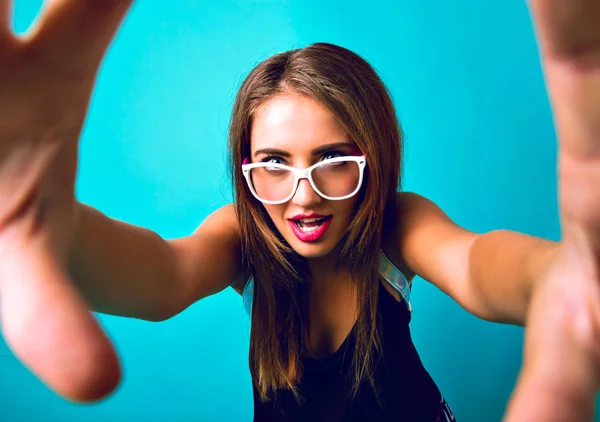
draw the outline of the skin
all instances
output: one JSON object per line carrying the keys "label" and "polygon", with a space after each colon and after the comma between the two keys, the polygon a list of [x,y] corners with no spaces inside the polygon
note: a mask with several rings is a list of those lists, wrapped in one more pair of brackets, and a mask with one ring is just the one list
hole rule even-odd
{"label": "skin", "polygon": [[[559,155],[559,199],[563,244],[560,252],[540,279],[529,312],[524,365],[516,392],[507,415],[507,420],[522,420],[523,415],[537,415],[535,420],[560,420],[583,421],[592,419],[595,395],[600,385],[600,114],[600,2],[588,0],[566,2],[534,0],[530,2],[543,59],[543,66],[560,144]],[[564,285],[566,279],[569,287],[564,298],[555,303],[558,292],[565,292]]]}
{"label": "skin", "polygon": [[[280,233],[296,252],[307,259],[313,282],[311,291],[310,306],[312,356],[326,355],[337,349],[350,330],[356,318],[356,297],[350,284],[348,272],[336,265],[339,241],[352,220],[356,210],[358,195],[344,200],[334,201],[323,198],[314,190],[307,179],[302,179],[294,195],[288,202],[281,204],[264,204],[266,210]],[[290,92],[270,99],[260,107],[253,121],[251,133],[251,162],[269,161],[288,165],[298,168],[306,168],[324,159],[343,155],[354,156],[362,155],[359,149],[352,143],[334,115],[318,102],[310,98]],[[289,219],[299,214],[309,215],[313,213],[332,216],[331,226],[318,242],[304,242],[297,238],[289,226]],[[315,149],[321,149],[318,155],[314,154]],[[279,150],[279,154],[271,150]]]}
{"label": "skin", "polygon": [[[189,238],[166,243],[142,230],[129,232],[129,248],[117,258],[113,239],[127,231],[82,211],[75,201],[74,188],[78,139],[99,64],[131,1],[119,0],[52,0],[33,31],[19,40],[9,30],[11,1],[0,0],[0,195],[0,305],[3,335],[14,352],[39,378],[64,397],[78,401],[97,400],[112,391],[118,382],[118,362],[112,346],[88,311],[88,302],[109,304],[121,298],[121,313],[127,315],[134,304],[159,310],[162,316],[182,310],[190,303],[237,281],[241,272],[215,266],[208,270],[198,265],[215,262],[204,245],[208,238],[223,242],[219,253],[230,268],[239,258],[235,244],[235,225],[229,208],[214,214]],[[403,260],[412,271],[431,281],[472,312],[486,318],[527,324],[523,367],[505,419],[511,421],[591,421],[595,395],[600,385],[600,142],[600,2],[596,0],[533,0],[529,1],[543,59],[543,66],[560,142],[558,166],[562,239],[558,246],[510,233],[473,234],[456,226],[433,204],[413,194],[398,198],[410,216],[398,222],[394,237],[386,241],[396,263]],[[98,295],[82,296],[69,277],[66,266],[77,233],[91,229],[101,227],[114,236],[95,235],[109,247],[81,261],[82,275],[97,273],[99,263],[110,263],[106,281],[114,291],[101,302]],[[159,274],[175,274],[168,292],[163,278],[125,278],[123,268],[133,263],[161,266]],[[161,259],[146,262],[134,254],[144,245]],[[272,209],[273,216],[282,224],[288,209]],[[306,201],[311,192],[303,185],[298,197]],[[165,313],[156,298],[161,298],[173,309]],[[294,152],[298,161],[310,160],[303,152]],[[433,245],[440,247],[441,255],[427,253]],[[152,298],[130,293],[137,291],[153,292]],[[128,302],[119,294],[130,288]],[[92,222],[79,230],[79,220]],[[89,246],[78,254],[84,254],[94,249]],[[316,257],[320,251],[303,251]]]}
{"label": "skin", "polygon": [[[306,168],[324,159],[345,155],[358,157],[362,153],[349,139],[343,128],[326,108],[316,101],[305,96],[289,93],[271,99],[261,106],[253,121],[251,136],[251,148],[252,162],[259,162],[268,158],[270,162],[285,164],[298,168]],[[295,251],[309,260],[310,265],[315,268],[330,267],[335,263],[336,256],[333,251],[352,219],[356,208],[358,196],[338,201],[324,199],[315,192],[307,179],[302,179],[292,199],[284,204],[264,204],[265,208],[278,230]],[[323,237],[316,242],[303,242],[295,236],[287,221],[298,214],[311,214],[332,215],[331,225]],[[316,156],[312,151],[329,145],[333,145],[329,150]],[[288,154],[279,155],[262,152],[266,149],[276,149]]]}
{"label": "skin", "polygon": [[44,17],[25,39],[15,39],[9,28],[11,1],[1,0],[0,5],[0,93],[0,194],[2,205],[0,209],[0,302],[2,328],[6,341],[29,369],[60,394],[73,400],[84,402],[103,397],[115,388],[120,377],[118,361],[113,347],[68,278],[65,269],[70,243],[78,218],[74,190],[77,144],[98,67],[109,43],[131,2],[114,0],[77,2],[56,0],[46,5]]}

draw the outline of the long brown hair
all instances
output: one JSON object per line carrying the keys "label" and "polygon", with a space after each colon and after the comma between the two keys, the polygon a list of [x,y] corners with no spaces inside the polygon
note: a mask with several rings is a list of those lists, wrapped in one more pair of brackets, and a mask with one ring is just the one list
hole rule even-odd
{"label": "long brown hair", "polygon": [[389,93],[373,68],[357,54],[336,45],[317,43],[304,48],[281,53],[268,58],[251,71],[243,83],[235,99],[230,127],[230,163],[235,192],[237,215],[241,229],[242,247],[245,264],[252,272],[255,284],[252,310],[249,363],[253,381],[264,401],[268,400],[281,389],[290,389],[297,399],[301,399],[296,386],[302,374],[300,357],[304,349],[303,342],[308,329],[307,283],[309,278],[306,263],[289,245],[278,232],[262,204],[253,197],[240,170],[243,160],[250,155],[250,137],[252,121],[258,108],[269,99],[281,93],[292,92],[310,97],[320,102],[334,115],[366,157],[367,168],[356,214],[342,239],[340,260],[348,269],[358,294],[358,317],[355,328],[356,346],[353,358],[355,395],[365,379],[377,391],[374,378],[374,357],[381,348],[381,337],[377,318],[378,294],[378,258],[384,224],[394,213],[396,192],[399,188],[402,145],[402,134]]}

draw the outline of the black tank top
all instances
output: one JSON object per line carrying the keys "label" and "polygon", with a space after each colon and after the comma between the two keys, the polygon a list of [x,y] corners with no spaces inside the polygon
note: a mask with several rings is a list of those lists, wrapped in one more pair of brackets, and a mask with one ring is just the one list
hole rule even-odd
{"label": "black tank top", "polygon": [[438,422],[455,421],[454,417],[429,374],[424,368],[412,341],[409,328],[410,314],[404,301],[398,303],[383,286],[379,287],[379,310],[381,318],[383,353],[376,358],[375,379],[379,389],[379,397],[382,407],[377,403],[372,388],[368,382],[364,382],[356,396],[352,399],[353,373],[351,363],[355,345],[354,327],[337,351],[328,357],[319,360],[304,358],[302,360],[304,370],[302,379],[298,386],[303,402],[299,405],[290,390],[279,391],[276,398],[267,403],[261,402],[257,391],[254,386],[254,421],[306,421],[310,422],[325,421],[331,422],[342,421],[373,421]]}

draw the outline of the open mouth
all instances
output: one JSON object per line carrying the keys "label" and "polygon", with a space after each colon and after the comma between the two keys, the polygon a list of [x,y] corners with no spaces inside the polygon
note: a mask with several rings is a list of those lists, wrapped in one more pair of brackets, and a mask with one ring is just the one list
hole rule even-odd
{"label": "open mouth", "polygon": [[314,218],[309,218],[293,219],[289,220],[289,223],[293,232],[301,241],[308,242],[314,242],[320,239],[328,229],[332,219],[332,216],[324,216],[326,217]]}

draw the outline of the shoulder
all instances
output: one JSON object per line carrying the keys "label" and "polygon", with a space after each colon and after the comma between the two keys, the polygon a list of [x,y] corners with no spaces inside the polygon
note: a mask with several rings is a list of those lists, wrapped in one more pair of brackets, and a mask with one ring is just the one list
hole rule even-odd
{"label": "shoulder", "polygon": [[387,221],[389,226],[384,231],[384,238],[382,245],[384,252],[388,253],[393,262],[407,267],[410,274],[417,274],[422,276],[430,273],[426,270],[438,266],[440,259],[448,260],[447,258],[467,250],[476,235],[454,223],[450,217],[436,204],[428,198],[412,192],[399,192],[396,196],[396,205],[394,215]]}
{"label": "shoulder", "polygon": [[203,220],[191,235],[183,238],[168,240],[176,255],[180,271],[189,282],[195,296],[201,298],[215,293],[229,286],[233,287],[237,291],[240,283],[246,278],[248,273],[245,269],[243,264],[241,242],[241,233],[236,211],[235,204],[227,204],[215,210]]}
{"label": "shoulder", "polygon": [[236,211],[235,204],[231,203],[223,206],[217,209],[211,214],[207,217],[206,221],[214,220],[215,224],[218,220],[218,225],[239,235],[239,224]]}
{"label": "shoulder", "polygon": [[[241,232],[239,222],[237,215],[235,203],[231,203],[223,207],[216,211],[223,222],[231,231],[235,232],[240,246],[241,248]],[[243,295],[246,286],[251,278],[251,271],[247,268],[243,267],[240,276],[230,285],[238,294]]]}
{"label": "shoulder", "polygon": [[439,208],[434,202],[427,198],[423,196],[413,192],[397,192],[396,197],[397,212],[405,216],[407,212],[410,214],[421,211],[430,211]]}
{"label": "shoulder", "polygon": [[[386,222],[387,226],[383,228],[382,249],[394,264],[406,267],[406,262],[400,251],[403,241],[414,226],[414,224],[424,218],[428,220],[437,213],[439,207],[430,200],[425,197],[413,192],[397,192],[396,197],[396,201],[393,214]],[[398,267],[401,270],[407,269]]]}
{"label": "shoulder", "polygon": [[418,212],[418,208],[427,207],[427,202],[431,202],[422,196],[411,192],[397,192],[396,197],[396,201],[393,215],[386,222],[387,226],[382,230],[382,250],[391,262],[406,276],[409,281],[414,278],[415,272],[409,267],[400,247],[399,237],[403,236],[406,230],[406,226],[410,219],[414,219]]}
{"label": "shoulder", "polygon": [[410,192],[398,192],[396,196],[396,204],[394,214],[389,221],[390,227],[389,233],[397,246],[401,246],[403,241],[407,240],[407,236],[423,229],[440,229],[459,228],[439,206],[429,199],[416,193]]}
{"label": "shoulder", "polygon": [[[220,227],[220,230],[223,230],[225,234],[233,235],[236,239],[236,243],[240,249],[241,247],[241,232],[239,222],[237,215],[235,203],[230,203],[218,209],[206,219],[208,220],[212,220],[214,227]],[[242,267],[238,278],[230,285],[238,294],[243,295],[246,286],[251,277],[251,272],[249,268]]]}

